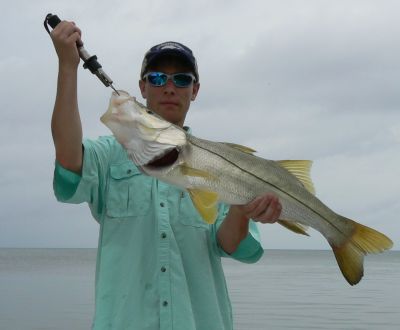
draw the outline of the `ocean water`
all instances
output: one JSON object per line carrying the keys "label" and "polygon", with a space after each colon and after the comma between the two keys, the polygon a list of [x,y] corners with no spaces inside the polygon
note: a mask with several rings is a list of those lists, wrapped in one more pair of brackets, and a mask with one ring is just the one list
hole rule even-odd
{"label": "ocean water", "polygon": [[[351,287],[343,278],[330,251],[320,251],[268,250],[257,264],[249,265],[243,264],[224,258],[224,266],[234,311],[235,329],[241,330],[284,329],[369,329],[373,330],[400,329],[400,250],[368,256],[365,261],[365,276],[358,285]],[[91,321],[94,309],[94,280],[96,249],[0,249],[0,330],[79,330],[90,329]]]}

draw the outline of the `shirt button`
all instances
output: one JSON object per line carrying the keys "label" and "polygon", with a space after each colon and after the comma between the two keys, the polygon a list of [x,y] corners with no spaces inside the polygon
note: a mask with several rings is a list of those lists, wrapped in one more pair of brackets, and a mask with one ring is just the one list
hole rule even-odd
{"label": "shirt button", "polygon": [[168,304],[168,302],[167,301],[163,301],[163,306],[167,306]]}
{"label": "shirt button", "polygon": [[163,232],[162,234],[161,232],[161,238],[165,239],[167,235],[165,235],[167,234]]}
{"label": "shirt button", "polygon": [[162,202],[160,204],[161,207],[164,207],[165,204]]}
{"label": "shirt button", "polygon": [[161,267],[161,272],[166,272],[166,267],[162,266],[164,267]]}
{"label": "shirt button", "polygon": [[129,169],[127,170],[127,174],[130,174],[132,171],[133,170]]}

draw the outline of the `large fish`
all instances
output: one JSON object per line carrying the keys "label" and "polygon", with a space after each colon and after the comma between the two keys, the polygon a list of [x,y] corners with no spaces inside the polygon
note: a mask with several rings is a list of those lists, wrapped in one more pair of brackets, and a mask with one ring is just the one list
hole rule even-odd
{"label": "large fish", "polygon": [[307,235],[306,231],[309,226],[320,232],[327,240],[332,248],[342,273],[351,285],[357,284],[363,276],[363,260],[365,254],[381,252],[392,247],[392,241],[381,233],[335,213],[315,196],[313,185],[309,176],[311,161],[277,161],[267,160],[253,155],[254,150],[237,144],[214,142],[197,138],[181,128],[166,121],[152,112],[125,92],[119,90],[120,96],[113,92],[108,110],[101,118],[102,123],[109,127],[118,141],[124,146],[133,162],[145,173],[182,188],[188,191],[196,208],[206,222],[213,223],[217,215],[217,202],[221,201],[231,205],[248,203],[256,197],[267,192],[273,193],[279,197],[282,207],[279,223],[296,232]]}

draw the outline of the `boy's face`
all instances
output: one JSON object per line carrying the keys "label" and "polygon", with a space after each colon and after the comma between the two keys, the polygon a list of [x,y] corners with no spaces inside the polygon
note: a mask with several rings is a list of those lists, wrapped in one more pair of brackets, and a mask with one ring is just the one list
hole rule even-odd
{"label": "boy's face", "polygon": [[[181,127],[184,125],[185,118],[190,106],[190,102],[196,98],[200,85],[199,83],[193,83],[187,87],[184,88],[176,87],[170,78],[164,86],[156,87],[150,84],[147,80],[140,80],[139,85],[143,99],[146,99],[147,107],[168,121]],[[158,65],[154,65],[149,72],[154,71],[162,72],[168,74],[191,72],[186,67],[176,63],[172,64],[165,63],[161,63]]]}

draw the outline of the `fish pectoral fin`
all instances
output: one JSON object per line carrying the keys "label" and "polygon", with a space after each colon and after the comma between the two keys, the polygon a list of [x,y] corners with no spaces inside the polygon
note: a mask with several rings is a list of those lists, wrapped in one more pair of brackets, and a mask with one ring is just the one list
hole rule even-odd
{"label": "fish pectoral fin", "polygon": [[194,177],[199,177],[210,180],[218,180],[218,178],[211,174],[205,171],[199,169],[193,168],[189,166],[185,163],[182,163],[179,167],[183,175]]}
{"label": "fish pectoral fin", "polygon": [[208,191],[197,189],[188,189],[191,198],[194,205],[206,223],[213,224],[217,218],[218,212],[217,203],[218,199],[218,195],[216,192]]}
{"label": "fish pectoral fin", "polygon": [[312,181],[310,177],[310,170],[312,165],[312,161],[308,160],[281,160],[277,162],[279,165],[287,170],[297,178],[309,192],[315,195],[315,189]]}
{"label": "fish pectoral fin", "polygon": [[307,233],[308,227],[296,222],[291,221],[282,219],[278,219],[278,221],[277,221],[279,224],[295,233],[304,235],[309,236],[311,236]]}
{"label": "fish pectoral fin", "polygon": [[224,144],[229,146],[233,148],[249,154],[252,154],[256,152],[257,151],[249,147],[238,144],[226,142],[221,142]]}

